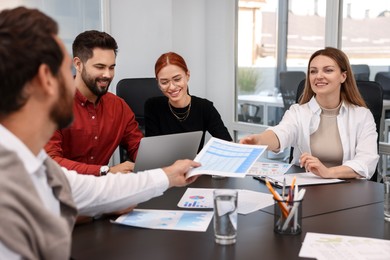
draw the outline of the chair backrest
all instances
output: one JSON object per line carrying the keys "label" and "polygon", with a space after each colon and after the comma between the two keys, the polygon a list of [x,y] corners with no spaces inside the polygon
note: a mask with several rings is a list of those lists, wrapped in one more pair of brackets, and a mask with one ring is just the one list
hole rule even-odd
{"label": "chair backrest", "polygon": [[363,81],[369,81],[370,71],[370,69],[368,65],[366,64],[351,64],[352,71],[354,75],[356,81],[360,80]]}
{"label": "chair backrest", "polygon": [[151,97],[163,95],[158,86],[157,80],[154,78],[127,78],[120,80],[117,84],[116,89],[116,93],[119,97],[123,98],[135,114],[136,119],[139,124],[141,130],[145,129],[144,128],[144,105],[147,99]]}
{"label": "chair backrest", "polygon": [[[381,85],[374,81],[359,81],[359,79],[356,83],[359,90],[367,106],[370,110],[373,115],[376,126],[376,129],[378,134],[377,141],[378,148],[379,150],[379,145],[380,129],[382,112],[383,104],[383,91]],[[305,80],[302,80],[297,89],[296,103],[298,101],[303,92],[305,84]],[[377,168],[374,174],[371,179],[372,180],[376,181],[378,173]],[[291,149],[290,156],[290,162],[292,159],[293,149]]]}
{"label": "chair backrest", "polygon": [[[123,99],[127,103],[134,113],[137,121],[139,125],[139,129],[144,133],[145,128],[144,113],[144,105],[147,99],[151,97],[163,95],[159,88],[156,78],[126,78],[121,80],[117,83],[116,90],[116,94]],[[121,145],[119,150],[120,156],[120,161],[123,162],[128,160],[127,152]]]}
{"label": "chair backrest", "polygon": [[375,82],[377,82],[382,86],[383,92],[383,98],[386,99],[390,99],[390,72],[386,71],[382,71],[384,72],[378,72],[375,76]]}
{"label": "chair backrest", "polygon": [[305,79],[306,75],[305,72],[301,71],[283,71],[279,73],[280,85],[280,91],[283,99],[284,107],[284,111],[288,110],[291,105],[295,103],[296,103],[296,99],[297,87],[300,82]]}

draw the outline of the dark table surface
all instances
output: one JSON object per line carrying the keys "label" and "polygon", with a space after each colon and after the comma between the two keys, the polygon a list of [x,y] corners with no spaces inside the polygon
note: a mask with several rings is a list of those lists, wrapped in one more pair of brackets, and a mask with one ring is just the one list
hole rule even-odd
{"label": "dark table surface", "polygon": [[[354,180],[349,182],[334,184],[307,186],[303,206],[302,234],[291,236],[275,234],[273,230],[273,206],[247,215],[239,215],[237,241],[235,245],[221,246],[214,242],[213,228],[212,221],[206,232],[196,232],[144,229],[112,224],[107,218],[76,226],[73,233],[72,258],[77,259],[241,259],[299,259],[298,254],[305,236],[306,232],[313,232],[362,236],[390,239],[390,224],[383,220],[383,184],[361,180]],[[196,188],[226,188],[245,189],[263,192],[269,192],[265,184],[253,179],[252,177],[238,178],[212,179],[211,176],[202,176],[189,187]],[[138,208],[178,210],[177,204],[187,188],[171,188],[161,196],[139,205]]]}

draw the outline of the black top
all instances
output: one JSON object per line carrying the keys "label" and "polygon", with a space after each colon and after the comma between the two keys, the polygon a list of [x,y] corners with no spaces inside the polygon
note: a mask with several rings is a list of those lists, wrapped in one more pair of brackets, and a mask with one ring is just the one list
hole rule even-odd
{"label": "black top", "polygon": [[[191,106],[189,116],[183,121],[179,121],[170,110],[168,103],[168,98],[164,96],[160,97],[154,97],[147,100],[145,104],[145,136],[153,136],[179,133],[197,131],[203,131],[203,134],[199,148],[199,152],[204,145],[205,133],[207,131],[214,137],[229,141],[233,141],[218,112],[211,101],[201,98],[195,96],[191,96]],[[175,112],[182,113],[188,110],[188,106],[184,108],[172,108]]]}

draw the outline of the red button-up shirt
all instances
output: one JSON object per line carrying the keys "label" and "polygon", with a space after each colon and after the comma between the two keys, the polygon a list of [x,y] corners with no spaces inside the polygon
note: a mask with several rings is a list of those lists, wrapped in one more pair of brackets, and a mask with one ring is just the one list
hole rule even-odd
{"label": "red button-up shirt", "polygon": [[134,114],[124,100],[109,92],[102,96],[96,106],[90,102],[77,90],[73,107],[74,117],[74,121],[71,126],[61,130],[57,130],[45,147],[46,152],[56,161],[62,166],[70,170],[74,170],[82,174],[88,174],[99,175],[101,165],[107,165],[111,156],[120,143],[128,150],[130,160],[134,161],[137,153],[140,141],[143,136],[139,128]]}

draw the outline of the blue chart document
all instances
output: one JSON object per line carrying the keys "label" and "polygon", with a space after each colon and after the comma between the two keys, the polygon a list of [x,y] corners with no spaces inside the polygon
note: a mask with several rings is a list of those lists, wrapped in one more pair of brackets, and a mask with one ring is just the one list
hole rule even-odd
{"label": "blue chart document", "polygon": [[[239,214],[243,214],[245,215],[271,205],[273,205],[274,201],[272,195],[268,193],[257,192],[249,190],[244,190],[240,189],[238,192],[238,203],[237,210]],[[180,200],[177,206],[181,208],[195,208],[199,209],[204,208],[213,208],[213,191],[216,189],[208,188],[187,188],[187,189]]]}
{"label": "blue chart document", "polygon": [[188,173],[187,177],[189,177],[200,174],[205,174],[232,177],[244,177],[252,166],[266,149],[268,146],[258,145],[248,145],[235,143],[226,141],[212,137],[197,156],[194,160],[201,163],[200,167],[193,169]]}
{"label": "blue chart document", "polygon": [[117,218],[113,223],[131,226],[154,229],[179,230],[205,232],[213,216],[213,211],[184,211],[162,210],[150,210],[136,209],[131,212],[123,215]]}

